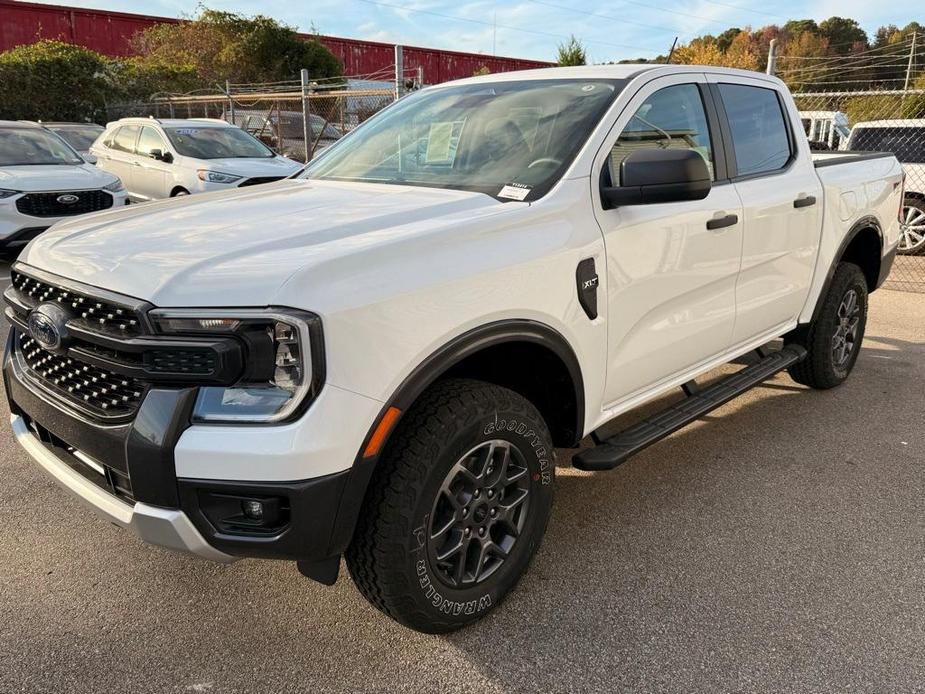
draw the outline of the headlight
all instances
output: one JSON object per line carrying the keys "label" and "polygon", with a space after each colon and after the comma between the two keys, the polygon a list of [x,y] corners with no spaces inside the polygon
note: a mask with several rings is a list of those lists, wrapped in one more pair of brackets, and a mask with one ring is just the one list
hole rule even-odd
{"label": "headlight", "polygon": [[109,184],[103,187],[104,190],[112,192],[121,192],[125,190],[125,187],[120,179],[116,179],[116,180]]}
{"label": "headlight", "polygon": [[7,198],[19,194],[19,191],[10,190],[4,189],[0,189],[0,199]]}
{"label": "headlight", "polygon": [[200,387],[193,415],[194,422],[249,422],[274,423],[289,419],[300,412],[317,393],[323,382],[323,343],[320,318],[311,313],[286,309],[158,310],[152,311],[150,315],[157,331],[163,334],[200,336],[204,334],[233,336],[240,340],[245,351],[246,370],[239,382],[227,387]]}
{"label": "headlight", "polygon": [[229,184],[241,179],[242,176],[219,172],[201,169],[197,172],[200,180],[225,184]]}

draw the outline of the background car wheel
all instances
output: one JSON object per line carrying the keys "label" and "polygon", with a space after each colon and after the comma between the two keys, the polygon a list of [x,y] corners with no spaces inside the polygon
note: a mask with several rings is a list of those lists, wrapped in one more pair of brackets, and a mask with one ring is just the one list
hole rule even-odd
{"label": "background car wheel", "polygon": [[549,518],[553,497],[554,449],[544,420],[530,402],[510,390],[477,381],[453,379],[437,383],[423,394],[408,412],[377,466],[351,546],[346,553],[347,566],[359,590],[376,608],[408,627],[430,633],[450,632],[480,618],[499,604],[523,573],[539,545]]}
{"label": "background car wheel", "polygon": [[176,190],[172,193],[171,197],[175,197],[186,196],[190,193],[186,190],[181,188]]}
{"label": "background car wheel", "polygon": [[898,253],[906,255],[916,255],[925,253],[925,200],[906,197],[902,211],[900,229],[901,235]]}
{"label": "background car wheel", "polygon": [[818,389],[828,389],[841,384],[848,376],[856,363],[866,328],[868,293],[866,279],[858,266],[850,263],[842,263],[838,266],[818,317],[809,326],[802,326],[785,337],[785,344],[801,344],[808,352],[806,358],[789,369],[790,376],[799,383]]}

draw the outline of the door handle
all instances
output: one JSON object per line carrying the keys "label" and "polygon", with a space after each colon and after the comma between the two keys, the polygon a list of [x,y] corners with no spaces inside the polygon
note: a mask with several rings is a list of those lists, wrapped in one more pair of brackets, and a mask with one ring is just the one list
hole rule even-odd
{"label": "door handle", "polygon": [[738,216],[734,214],[729,214],[724,217],[711,219],[706,222],[706,228],[709,230],[715,230],[727,227],[732,226],[738,223]]}
{"label": "door handle", "polygon": [[806,196],[804,197],[800,197],[793,201],[793,207],[798,209],[811,206],[816,203],[816,198],[813,196]]}

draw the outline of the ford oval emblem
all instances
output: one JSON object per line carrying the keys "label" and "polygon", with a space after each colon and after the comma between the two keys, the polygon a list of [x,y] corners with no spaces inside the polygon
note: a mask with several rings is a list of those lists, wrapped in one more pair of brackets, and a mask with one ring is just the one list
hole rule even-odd
{"label": "ford oval emblem", "polygon": [[69,194],[63,194],[58,196],[55,200],[59,203],[68,205],[73,204],[79,201],[79,197],[76,195],[68,193]]}
{"label": "ford oval emblem", "polygon": [[38,307],[29,314],[27,321],[27,327],[30,335],[40,347],[48,351],[57,352],[65,350],[68,336],[67,323],[70,316],[61,306],[51,303],[45,303]]}

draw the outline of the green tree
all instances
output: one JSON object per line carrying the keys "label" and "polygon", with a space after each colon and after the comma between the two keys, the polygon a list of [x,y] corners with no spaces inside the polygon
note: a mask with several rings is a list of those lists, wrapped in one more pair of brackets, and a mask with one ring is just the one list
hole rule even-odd
{"label": "green tree", "polygon": [[560,66],[578,66],[587,64],[586,52],[582,43],[572,34],[568,41],[558,46],[557,63]]}
{"label": "green tree", "polygon": [[856,20],[834,16],[819,23],[819,33],[828,39],[830,47],[838,54],[846,54],[854,51],[858,47],[862,50],[867,47],[868,38],[866,32],[861,28]]}
{"label": "green tree", "polygon": [[155,25],[135,35],[133,45],[138,54],[161,64],[192,65],[203,80],[213,85],[228,80],[235,82],[259,82],[297,79],[301,68],[306,68],[313,80],[342,76],[342,64],[318,39],[303,40],[292,27],[261,15],[247,17],[235,13],[202,8],[198,16],[181,23]]}
{"label": "green tree", "polygon": [[811,19],[799,19],[797,20],[789,20],[783,25],[782,30],[785,35],[789,37],[795,37],[806,32],[815,33],[819,33],[819,28],[816,22]]}
{"label": "green tree", "polygon": [[737,27],[733,27],[722,32],[716,39],[717,46],[722,52],[726,52],[730,46],[742,30]]}

